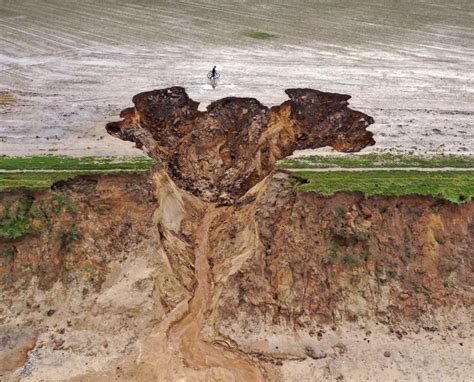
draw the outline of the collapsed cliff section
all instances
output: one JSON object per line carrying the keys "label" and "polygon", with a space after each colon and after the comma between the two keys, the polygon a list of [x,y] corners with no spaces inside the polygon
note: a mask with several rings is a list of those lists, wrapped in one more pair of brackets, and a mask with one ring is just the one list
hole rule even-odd
{"label": "collapsed cliff section", "polygon": [[440,378],[453,376],[452,364],[457,364],[456,379],[469,377],[471,324],[473,276],[474,201],[458,206],[445,201],[415,196],[367,198],[357,193],[341,193],[328,198],[296,190],[289,174],[271,171],[275,161],[299,148],[331,145],[340,150],[358,150],[374,142],[365,128],[373,119],[347,108],[348,97],[304,89],[287,91],[291,100],[269,109],[253,99],[228,98],[211,104],[206,112],[200,112],[181,87],[143,93],[134,97],[135,107],[121,112],[125,120],[107,125],[109,133],[134,142],[160,163],[148,174],[81,177],[54,185],[52,189],[41,193],[9,194],[0,195],[0,300],[0,379],[33,381],[49,379],[83,381],[144,380],[262,381],[331,380],[408,380],[416,372]]}
{"label": "collapsed cliff section", "polygon": [[109,133],[122,139],[134,142],[150,156],[160,162],[177,185],[207,201],[231,204],[271,172],[276,162],[297,150],[327,146],[346,152],[358,151],[367,146],[375,143],[370,132],[365,129],[374,122],[371,117],[348,107],[350,96],[307,89],[286,89],[289,100],[270,108],[262,105],[257,99],[229,97],[211,103],[205,112],[198,111],[198,103],[192,100],[180,86],[141,93],[133,97],[134,108],[124,109],[121,114],[123,121],[110,123],[106,127]]}
{"label": "collapsed cliff section", "polygon": [[[336,380],[341,374],[351,380],[410,379],[410,370],[417,370],[425,375],[450,377],[449,371],[454,363],[462,371],[453,380],[462,380],[469,372],[469,355],[462,348],[471,343],[473,294],[474,201],[461,206],[442,200],[412,195],[401,197],[366,197],[357,193],[339,193],[329,198],[295,190],[289,174],[278,172],[257,185],[233,205],[222,209],[210,229],[210,261],[214,291],[211,312],[204,331],[208,340],[218,344],[229,344],[256,358],[270,380]],[[397,366],[377,354],[393,354],[395,348]],[[424,367],[423,359],[428,354],[437,366]]]}
{"label": "collapsed cliff section", "polygon": [[366,197],[357,193],[339,193],[329,198],[298,191],[292,187],[287,173],[277,173],[265,183],[251,191],[242,203],[223,212],[214,222],[211,239],[213,276],[221,293],[216,300],[218,316],[232,326],[237,322],[249,321],[241,325],[255,328],[263,326],[282,325],[296,329],[316,330],[318,325],[373,321],[389,325],[403,325],[438,326],[434,313],[438,310],[461,307],[469,310],[474,302],[471,289],[473,285],[474,202],[459,206],[446,201],[412,195],[403,197]]}
{"label": "collapsed cliff section", "polygon": [[[128,378],[181,378],[185,376],[205,380],[286,380],[341,379],[341,371],[356,379],[380,379],[388,369],[394,379],[406,378],[406,373],[396,368],[398,363],[407,363],[406,367],[431,372],[416,354],[410,354],[408,361],[398,358],[396,364],[388,365],[373,354],[390,354],[384,347],[408,336],[406,347],[417,350],[428,348],[437,365],[434,375],[447,375],[448,366],[453,360],[464,367],[470,360],[457,346],[456,335],[464,338],[470,330],[468,318],[472,303],[473,202],[459,206],[433,199],[414,196],[391,198],[378,197],[368,198],[358,194],[341,194],[328,198],[296,191],[286,173],[271,173],[275,162],[298,149],[330,145],[341,151],[359,150],[374,141],[365,128],[373,121],[370,117],[347,108],[348,96],[324,93],[309,89],[287,90],[290,100],[270,109],[253,99],[228,98],[211,103],[205,112],[200,112],[181,87],[138,94],[134,99],[135,107],[122,112],[123,121],[110,124],[106,128],[111,134],[134,142],[160,163],[161,169],[181,188],[199,197],[207,208],[194,235],[196,289],[185,310],[163,330],[143,346],[153,352],[145,360],[139,355],[140,362],[118,363]],[[442,333],[443,341],[452,336],[445,351],[419,334],[420,330]],[[165,354],[166,364],[156,365],[156,354]],[[363,351],[362,336],[364,343],[374,342]],[[389,330],[377,329],[377,325],[386,325]]]}

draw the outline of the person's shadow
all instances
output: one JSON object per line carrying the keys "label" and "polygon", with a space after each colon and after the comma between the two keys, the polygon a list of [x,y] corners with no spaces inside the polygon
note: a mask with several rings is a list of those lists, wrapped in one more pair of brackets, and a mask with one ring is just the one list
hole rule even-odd
{"label": "person's shadow", "polygon": [[214,89],[216,88],[218,83],[217,79],[212,79],[210,80],[212,88]]}

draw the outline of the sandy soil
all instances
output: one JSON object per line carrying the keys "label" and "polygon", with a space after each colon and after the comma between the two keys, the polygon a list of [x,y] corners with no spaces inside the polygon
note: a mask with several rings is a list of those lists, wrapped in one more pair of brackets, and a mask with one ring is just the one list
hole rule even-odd
{"label": "sandy soil", "polygon": [[[309,87],[353,95],[352,106],[373,116],[377,122],[371,127],[378,145],[367,150],[429,153],[438,152],[472,154],[474,150],[472,118],[474,111],[474,80],[472,76],[474,31],[472,27],[473,3],[468,0],[389,1],[365,1],[313,2],[287,1],[248,3],[209,1],[150,2],[102,1],[0,1],[0,154],[16,155],[35,154],[106,155],[141,154],[129,144],[108,138],[103,127],[107,120],[114,119],[122,108],[129,106],[132,95],[145,90],[176,85],[185,86],[191,96],[204,106],[213,100],[232,95],[256,97],[267,105],[277,104],[286,98],[282,90],[289,87]],[[207,82],[206,73],[215,64],[223,75],[215,89]],[[255,31],[270,33],[273,37],[261,40],[248,36]]]}
{"label": "sandy soil", "polygon": [[348,324],[335,330],[328,328],[321,329],[322,336],[311,336],[306,333],[295,332],[290,334],[282,327],[280,331],[274,329],[254,335],[247,335],[246,342],[252,346],[257,345],[262,353],[282,358],[281,378],[285,381],[406,381],[469,381],[474,371],[473,361],[474,357],[472,337],[469,335],[471,328],[465,327],[461,330],[444,330],[437,332],[396,330],[397,333],[406,332],[403,336],[390,332],[389,328],[377,325],[372,322],[366,322],[363,327]]}

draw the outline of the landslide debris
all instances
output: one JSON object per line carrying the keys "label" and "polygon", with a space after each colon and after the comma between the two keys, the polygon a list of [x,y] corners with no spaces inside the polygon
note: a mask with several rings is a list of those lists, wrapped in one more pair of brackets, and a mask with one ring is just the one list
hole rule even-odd
{"label": "landslide debris", "polygon": [[472,264],[474,200],[462,206],[419,196],[367,198],[357,193],[339,193],[328,198],[296,190],[285,172],[271,173],[275,161],[301,148],[331,145],[341,151],[359,150],[374,141],[366,128],[373,119],[347,107],[348,96],[305,89],[286,90],[291,100],[270,109],[253,99],[228,98],[214,102],[202,113],[181,87],[176,87],[135,95],[135,107],[122,111],[123,121],[106,125],[111,134],[134,142],[160,163],[148,174],[81,177],[54,185],[53,190],[29,195],[0,194],[0,343],[0,376],[1,380],[140,381],[208,381],[409,380],[415,374],[444,379],[468,380],[471,359],[468,351],[472,346]]}
{"label": "landslide debris", "polygon": [[211,103],[205,112],[198,111],[199,103],[189,98],[183,87],[172,87],[138,94],[132,98],[135,107],[126,109],[121,112],[122,121],[109,123],[106,128],[109,133],[122,139],[134,142],[150,156],[161,163],[178,186],[207,201],[230,204],[269,174],[277,161],[293,153],[295,150],[331,146],[337,150],[347,152],[358,151],[367,146],[375,143],[370,132],[365,129],[374,122],[371,117],[348,107],[349,95],[323,92],[311,89],[287,89],[286,93],[290,99],[277,106],[269,108],[253,98],[228,97]]}

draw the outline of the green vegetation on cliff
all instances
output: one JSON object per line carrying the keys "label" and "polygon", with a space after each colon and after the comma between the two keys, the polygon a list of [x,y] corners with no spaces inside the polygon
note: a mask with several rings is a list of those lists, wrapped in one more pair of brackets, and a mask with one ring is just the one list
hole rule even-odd
{"label": "green vegetation on cliff", "polygon": [[[80,229],[80,218],[77,201],[69,193],[62,191],[55,191],[37,198],[31,193],[10,193],[0,194],[0,269],[0,293],[5,288],[11,287],[18,278],[38,276],[40,289],[49,289],[52,285],[54,278],[59,276],[57,272],[59,266],[62,279],[71,281],[71,272],[77,264],[77,257],[78,253],[75,249],[82,239],[83,235]],[[17,263],[17,254],[24,254],[21,261]]]}
{"label": "green vegetation on cliff", "polygon": [[21,237],[31,232],[32,231],[32,227],[30,215],[30,211],[33,203],[33,199],[26,197],[22,197],[17,200],[5,203],[0,203],[1,210],[0,213],[0,241],[5,240],[13,240]]}
{"label": "green vegetation on cliff", "polygon": [[339,192],[361,192],[368,196],[374,195],[399,196],[414,194],[443,198],[457,204],[465,203],[474,196],[474,171],[456,172],[392,171],[368,171],[312,172],[298,171],[293,173],[298,182],[298,189],[308,192],[314,192],[326,196]]}

